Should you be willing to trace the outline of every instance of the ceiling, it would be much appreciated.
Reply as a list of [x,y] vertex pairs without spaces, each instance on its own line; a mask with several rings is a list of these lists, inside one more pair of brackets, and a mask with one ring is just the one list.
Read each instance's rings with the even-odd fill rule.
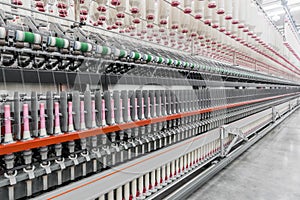
[[283,5],[285,1],[287,6],[287,7],[293,19],[295,25],[298,32],[298,35],[300,35],[300,0],[258,0],[258,1],[269,17],[271,19],[281,32],[283,32],[284,22],[286,15],[286,13]]

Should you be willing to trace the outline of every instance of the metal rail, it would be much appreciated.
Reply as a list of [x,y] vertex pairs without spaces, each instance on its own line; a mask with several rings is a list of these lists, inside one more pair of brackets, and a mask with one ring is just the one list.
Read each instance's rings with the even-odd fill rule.
[[[186,153],[190,152],[211,141],[219,137],[219,131],[217,128],[206,133],[187,140],[182,142],[154,152],[134,160],[85,179],[81,181],[76,182],[69,185],[50,192],[33,199],[75,199],[95,199],[133,180],[150,171],[154,170],[158,167],[170,162]],[[215,165],[221,168],[212,167],[211,170],[205,172],[203,176],[201,176],[199,180],[206,181],[212,176],[227,165],[234,159],[266,134],[259,133],[238,149],[230,154],[224,159]],[[254,123],[263,118],[272,114],[272,108],[232,123],[230,126],[238,127],[242,127],[252,123]],[[253,133],[271,123],[272,123],[272,115],[267,120],[265,119],[257,125],[255,130],[250,128],[247,132],[248,136]],[[286,118],[282,117],[271,126],[268,127],[265,132],[270,130]],[[175,195],[167,199],[182,199],[182,196],[175,196]],[[155,193],[150,199],[158,197]],[[280,109],[282,104],[276,107]],[[195,185],[195,181],[190,185]],[[182,195],[179,191],[177,195]],[[285,107],[289,104],[284,103]],[[206,163],[212,160],[211,159],[206,161]],[[298,108],[297,106],[293,111]]]
[[[298,106],[294,108],[291,112],[289,112],[277,121],[262,131],[260,132],[254,137],[246,143],[241,145],[239,148],[232,152],[219,162],[213,165],[208,169],[204,171],[197,176],[195,177],[185,184],[179,189],[175,191],[166,197],[164,198],[167,199],[174,200],[185,199],[198,189],[228,165],[230,164],[238,157],[244,152],[261,139],[273,129],[276,127],[298,109],[300,108],[299,104]],[[152,197],[148,199],[158,199],[156,198],[152,198]],[[157,197],[158,195],[154,196]]]
[[128,129],[147,125],[181,118],[220,110],[237,107],[250,104],[257,103],[265,101],[277,99],[279,98],[291,96],[299,94],[299,93],[294,93],[259,99],[243,102],[214,107],[198,110],[190,112],[186,112],[182,113],[165,116],[149,119],[120,124],[92,129],[82,131],[65,133],[65,134],[47,137],[45,138],[36,138],[32,140],[24,141],[20,141],[13,143],[4,145],[0,145],[0,155],[3,155],[35,148],[71,141],[89,137]]

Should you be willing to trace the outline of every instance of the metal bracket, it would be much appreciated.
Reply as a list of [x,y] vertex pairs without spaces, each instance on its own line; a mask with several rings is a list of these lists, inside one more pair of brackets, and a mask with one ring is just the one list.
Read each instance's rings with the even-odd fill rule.
[[281,114],[277,111],[276,110],[274,106],[272,108],[272,122],[274,123],[276,121],[277,117],[280,118],[281,118]]
[[[232,148],[236,143],[238,140],[239,139],[243,139],[244,141],[248,141],[248,138],[246,137],[245,136],[241,129],[237,128],[226,128],[229,126],[224,126],[220,127],[220,137],[221,155],[222,157],[226,157]],[[235,136],[226,149],[225,146],[224,141],[226,137],[230,134]]]
[[6,173],[4,173],[4,176],[8,179],[9,179],[10,186],[11,185],[15,185],[17,183],[16,178],[17,174],[17,170],[15,170],[13,174],[9,175]]

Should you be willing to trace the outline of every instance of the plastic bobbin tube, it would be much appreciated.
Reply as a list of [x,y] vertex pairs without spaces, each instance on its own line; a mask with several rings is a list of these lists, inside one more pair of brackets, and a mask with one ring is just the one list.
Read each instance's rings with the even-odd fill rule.
[[166,176],[165,181],[168,183],[172,182],[171,181],[171,163],[168,163],[166,167]]
[[137,194],[137,180],[135,179],[131,181],[131,194],[134,199],[136,198]]
[[95,104],[95,100],[93,100],[91,101],[92,111],[92,128],[93,128],[97,127],[96,122],[96,113]]
[[55,124],[53,125],[55,125],[54,130],[54,134],[57,135],[63,133],[61,132],[60,123],[60,117],[59,108],[59,104],[60,103],[56,102],[54,104],[54,113],[55,121],[54,119]]
[[120,186],[120,187],[116,189],[116,200],[122,200],[123,199],[122,186]]
[[166,178],[166,174],[167,176],[166,171],[166,165],[163,165],[161,168],[161,181],[162,179],[161,184],[162,186],[166,186],[167,184],[165,180]]
[[45,112],[45,105],[44,103],[40,103],[39,105],[40,115],[40,124],[39,137],[47,137],[46,127]]
[[145,198],[144,193],[144,177],[142,176],[138,178],[138,189],[137,198],[140,199],[144,199]]
[[72,102],[68,102],[68,132],[72,132],[74,131],[73,118],[73,113],[72,108],[73,110],[72,106],[73,108],[73,104]]
[[23,119],[24,127],[23,136],[23,140],[28,140],[32,139],[29,128],[29,113],[28,108],[29,110],[28,104],[23,104]]
[[161,183],[162,182],[161,175],[161,168],[160,167],[156,169],[156,183],[157,183],[156,187],[157,189],[161,189],[162,188]]
[[111,98],[111,118],[112,124],[115,124],[115,111],[114,100],[115,99]]
[[150,187],[150,192],[154,193],[155,192],[157,191],[156,187],[158,183],[157,184],[156,175],[156,170],[153,170],[151,173],[151,177],[150,184],[149,189]]
[[143,190],[144,195],[148,196],[152,195],[151,194],[150,190],[149,192],[150,188],[150,174],[148,173],[146,173],[144,177],[144,192]]
[[101,112],[102,118],[102,126],[106,126],[107,124],[106,125],[105,111],[105,101],[106,100],[102,99],[102,114]]
[[108,200],[114,200],[114,190],[111,190],[108,194]]
[[13,138],[11,130],[11,120],[10,109],[10,105],[4,105],[4,112],[5,128],[5,132],[4,143],[14,143]]
[[120,123],[123,123],[124,122],[123,117],[123,101],[121,98],[119,103],[120,109]]
[[86,129],[85,122],[85,112],[84,108],[85,110],[84,105],[84,101],[80,101],[80,128],[81,130],[85,130]]
[[124,186],[124,198],[125,200],[130,199],[130,184],[128,181]]
[[176,160],[176,170],[174,174],[174,176],[178,177],[177,178],[181,176],[181,157],[177,159]]

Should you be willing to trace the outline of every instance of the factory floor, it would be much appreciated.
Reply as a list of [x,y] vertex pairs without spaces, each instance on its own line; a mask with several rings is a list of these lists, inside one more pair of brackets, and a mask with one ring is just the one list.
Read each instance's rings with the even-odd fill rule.
[[298,110],[282,123],[282,124],[278,126],[264,138],[252,147],[235,161],[197,191],[187,199],[192,200],[272,200],[300,200],[300,110]]

